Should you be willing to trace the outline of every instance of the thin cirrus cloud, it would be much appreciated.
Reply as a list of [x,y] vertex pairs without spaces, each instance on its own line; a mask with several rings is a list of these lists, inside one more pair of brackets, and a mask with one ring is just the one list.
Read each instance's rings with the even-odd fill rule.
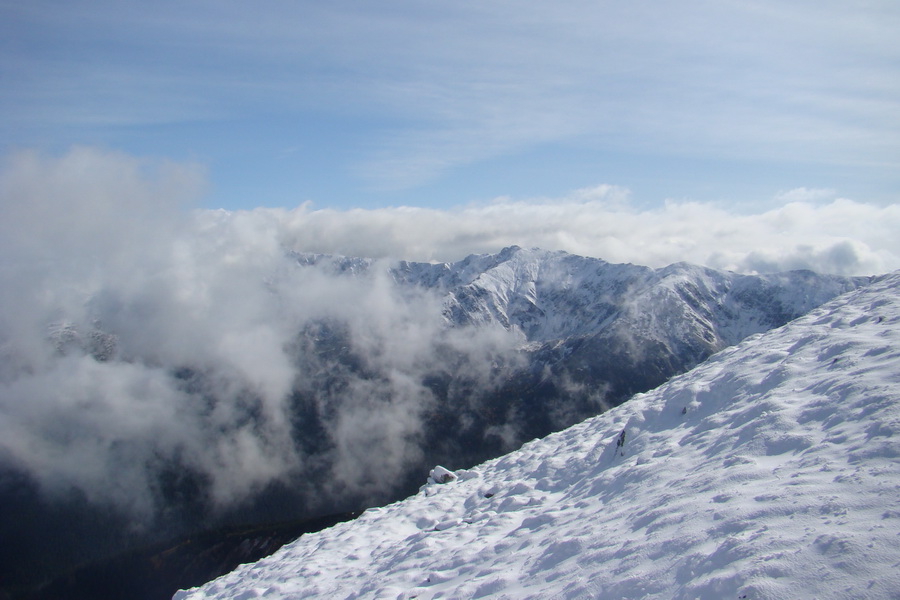
[[[895,116],[899,87],[884,57],[896,57],[900,49],[879,23],[832,3],[813,15],[804,10],[761,3],[701,3],[692,7],[569,3],[565,8],[537,9],[529,15],[502,4],[483,11],[475,26],[440,39],[452,40],[453,57],[441,63],[440,77],[416,72],[407,84],[388,91],[389,103],[426,116],[426,125],[390,135],[382,150],[386,157],[369,162],[369,177],[415,177],[400,172],[395,165],[417,164],[419,178],[430,177],[434,170],[531,145],[575,138],[591,138],[597,146],[627,150],[739,158],[794,159],[799,150],[806,160],[840,163],[896,163],[897,149],[893,135],[900,123]],[[423,63],[438,63],[438,54],[425,47]],[[877,17],[895,21],[897,13],[884,10]]]
[[[373,6],[352,1],[318,5],[276,2],[259,7],[231,2],[167,3],[152,10],[100,0],[61,5],[38,2],[2,7],[9,49],[0,63],[8,82],[1,101],[8,118],[2,126],[12,143],[27,146],[37,139],[61,146],[95,140],[139,154],[198,155],[226,185],[238,176],[216,168],[226,152],[246,154],[246,178],[269,164],[255,164],[248,143],[269,151],[300,146],[335,172],[357,180],[356,188],[332,179],[316,188],[335,192],[410,189],[436,182],[464,185],[467,167],[530,150],[563,145],[593,155],[599,152],[740,161],[776,161],[819,166],[825,181],[828,168],[864,169],[867,176],[893,186],[900,149],[900,78],[896,77],[900,12],[892,2],[789,4],[765,1],[701,2],[690,5],[569,1],[524,7],[510,2],[433,4],[403,0]],[[303,175],[290,180],[299,195],[319,175],[298,166]],[[520,165],[523,178],[533,169],[527,160]],[[320,203],[341,202],[320,192]],[[649,177],[658,165],[646,164],[643,173]]]

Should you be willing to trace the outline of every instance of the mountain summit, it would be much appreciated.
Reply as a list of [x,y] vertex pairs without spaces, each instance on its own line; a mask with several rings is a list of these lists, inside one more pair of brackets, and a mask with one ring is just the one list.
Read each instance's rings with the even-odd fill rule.
[[255,598],[630,598],[776,599],[891,598],[899,588],[900,532],[900,274],[892,274],[836,299],[785,326],[748,339],[717,354],[693,370],[596,417],[469,470],[458,470],[448,484],[428,483],[412,498],[367,512],[357,520],[305,536],[266,559],[175,597],[179,600]]

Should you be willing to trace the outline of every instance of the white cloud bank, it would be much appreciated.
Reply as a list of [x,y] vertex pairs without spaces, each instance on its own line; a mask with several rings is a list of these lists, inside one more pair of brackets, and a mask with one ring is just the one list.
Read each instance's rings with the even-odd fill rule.
[[592,190],[579,190],[564,199],[524,201],[503,199],[487,204],[448,210],[403,207],[369,210],[315,210],[309,204],[293,210],[267,209],[230,213],[229,220],[277,232],[282,245],[295,250],[426,261],[453,261],[472,253],[495,252],[508,245],[536,247],[601,258],[611,262],[628,262],[656,267],[682,261],[741,272],[768,272],[797,269],[847,275],[876,274],[900,268],[900,242],[895,234],[900,223],[900,204],[878,205],[837,197],[825,190],[793,190],[780,195],[792,200],[759,212],[736,212],[721,204],[669,200],[660,208],[640,209],[627,203],[627,191],[613,186],[600,186]]

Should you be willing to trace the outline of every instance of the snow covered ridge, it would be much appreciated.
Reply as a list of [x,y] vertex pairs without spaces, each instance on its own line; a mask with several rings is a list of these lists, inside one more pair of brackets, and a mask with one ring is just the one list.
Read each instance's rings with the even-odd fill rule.
[[696,598],[709,599],[895,598],[900,585],[900,349],[900,274],[892,274],[840,297],[784,327],[751,338],[717,354],[693,370],[600,415],[468,471],[458,471],[454,482],[426,485],[417,495],[383,508],[370,510],[357,520],[305,536],[266,559],[175,597],[180,600],[255,598],[285,599],[314,598]]

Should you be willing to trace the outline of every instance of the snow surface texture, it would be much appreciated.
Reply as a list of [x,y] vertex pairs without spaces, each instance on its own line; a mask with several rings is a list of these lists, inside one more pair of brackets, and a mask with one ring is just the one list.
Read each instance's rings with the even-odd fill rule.
[[694,370],[616,408],[472,470],[458,472],[448,484],[426,484],[417,495],[316,534],[306,535],[273,555],[191,591],[175,594],[177,599],[420,598],[699,598],[703,599],[898,598],[900,584],[900,274],[893,274],[841,297],[782,328],[753,337],[712,357]]

